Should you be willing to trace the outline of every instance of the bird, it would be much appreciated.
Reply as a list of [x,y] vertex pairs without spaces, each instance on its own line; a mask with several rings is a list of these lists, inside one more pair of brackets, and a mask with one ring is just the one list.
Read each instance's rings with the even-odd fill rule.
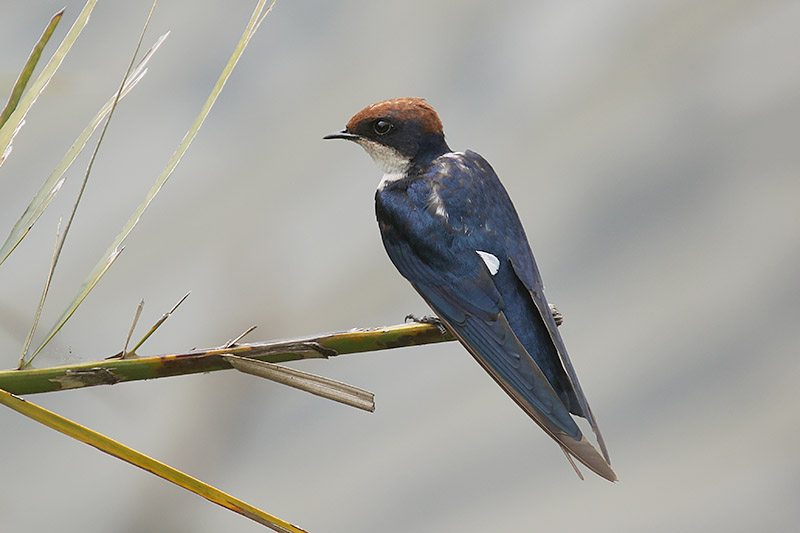
[[[542,280],[523,226],[510,197],[490,164],[474,151],[452,152],[445,139],[442,122],[433,107],[423,98],[405,97],[376,102],[355,114],[342,129],[323,138],[354,141],[368,153],[383,174],[375,195],[376,216],[385,251],[401,275],[407,279],[446,327],[505,392],[559,445],[580,478],[584,479],[572,457],[608,481],[617,481],[602,435],[583,392],[543,290]],[[599,452],[577,425],[575,417],[586,418],[595,435]]]

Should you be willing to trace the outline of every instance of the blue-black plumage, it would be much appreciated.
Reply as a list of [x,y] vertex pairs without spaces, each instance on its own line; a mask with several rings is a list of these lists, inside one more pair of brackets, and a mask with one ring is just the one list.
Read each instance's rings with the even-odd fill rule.
[[[452,152],[446,142],[438,115],[422,98],[402,98],[375,103],[356,114],[342,131],[325,137],[352,140],[365,148],[385,175],[376,193],[376,214],[385,249],[396,267],[489,374],[563,449],[603,478],[616,481],[603,440],[577,378],[543,292],[542,281],[521,222],[506,191],[489,163],[474,151]],[[571,415],[586,417],[595,433],[602,456],[582,433]]]

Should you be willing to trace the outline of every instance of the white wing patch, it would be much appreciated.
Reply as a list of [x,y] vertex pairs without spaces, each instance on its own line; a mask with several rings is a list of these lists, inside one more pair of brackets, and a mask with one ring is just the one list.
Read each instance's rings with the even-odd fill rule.
[[489,271],[492,276],[496,275],[499,269],[500,265],[500,261],[497,257],[490,253],[484,251],[476,250],[476,253],[479,255],[486,265]]
[[447,220],[449,216],[445,208],[444,203],[441,197],[438,193],[436,186],[435,185],[432,189],[427,202],[427,207],[434,212],[435,215]]

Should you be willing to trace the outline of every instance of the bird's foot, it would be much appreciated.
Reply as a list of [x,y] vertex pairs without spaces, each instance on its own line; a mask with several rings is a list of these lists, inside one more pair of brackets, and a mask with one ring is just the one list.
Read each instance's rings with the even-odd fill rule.
[[548,304],[550,310],[553,318],[557,326],[561,326],[562,325],[564,320],[563,316],[559,310],[552,304]]
[[434,315],[427,315],[420,317],[413,314],[408,314],[405,318],[405,322],[413,322],[434,325],[437,327],[442,335],[447,335],[447,329],[442,320]]

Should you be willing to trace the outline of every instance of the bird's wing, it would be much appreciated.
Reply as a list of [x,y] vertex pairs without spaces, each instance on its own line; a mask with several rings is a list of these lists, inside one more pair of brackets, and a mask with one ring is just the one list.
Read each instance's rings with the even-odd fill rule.
[[[514,272],[522,283],[528,290],[534,303],[546,326],[561,361],[574,390],[578,402],[597,439],[597,443],[606,462],[610,464],[610,460],[606,446],[598,425],[586,398],[568,354],[566,347],[555,322],[544,294],[541,277],[529,246],[526,240],[516,239],[512,242],[507,240],[507,250]],[[519,246],[520,241],[525,246]]]
[[474,357],[515,402],[541,427],[567,451],[597,474],[611,481],[617,480],[613,470],[582,433],[542,372],[514,334],[503,311],[503,301],[486,266],[475,253],[458,255],[448,252],[438,256],[434,266],[417,252],[411,242],[385,226],[383,232],[385,248],[396,266]]
[[482,170],[485,176],[478,183],[489,191],[486,196],[490,196],[495,200],[486,206],[489,220],[498,219],[504,228],[504,238],[503,247],[517,277],[528,291],[544,323],[572,387],[581,412],[589,423],[596,437],[598,445],[607,463],[610,463],[608,452],[602,435],[581,386],[545,296],[543,283],[526,235],[512,202],[490,165],[478,153],[467,151],[463,157]]

